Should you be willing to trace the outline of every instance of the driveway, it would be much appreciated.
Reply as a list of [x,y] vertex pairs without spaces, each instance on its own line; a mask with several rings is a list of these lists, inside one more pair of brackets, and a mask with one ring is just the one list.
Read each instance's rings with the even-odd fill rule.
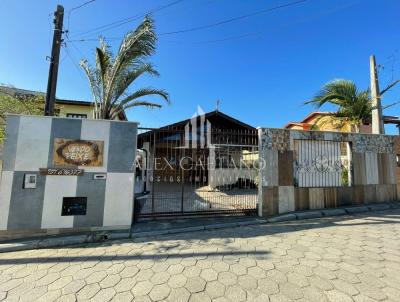
[[[236,188],[224,190],[212,190],[207,187],[197,187],[194,185],[184,185],[183,193],[181,184],[161,183],[155,184],[154,203],[154,212],[158,213],[173,212],[181,212],[182,210],[186,212],[205,211],[237,210],[256,209],[258,201],[258,190],[247,188]],[[152,213],[152,196],[148,194],[148,197],[143,199],[144,204],[141,213],[147,214]]]
[[137,241],[122,241],[68,248],[28,251],[0,254],[0,300],[13,301],[133,301],[276,301],[400,301],[400,209],[350,217],[298,221],[290,223],[269,224],[212,231],[205,231]]

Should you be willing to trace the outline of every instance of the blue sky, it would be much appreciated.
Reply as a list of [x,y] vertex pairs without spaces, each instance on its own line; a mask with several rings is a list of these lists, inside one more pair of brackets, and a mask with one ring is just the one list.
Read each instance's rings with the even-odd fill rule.
[[[396,0],[339,0],[331,1],[309,0],[304,3],[203,30],[170,35],[160,35],[156,54],[152,60],[161,74],[160,78],[143,78],[137,86],[149,85],[167,90],[171,94],[172,105],[157,109],[135,109],[128,112],[129,119],[139,121],[143,126],[155,127],[190,117],[199,105],[206,111],[215,110],[216,100],[220,100],[220,110],[254,126],[281,127],[289,121],[298,121],[314,109],[301,103],[312,97],[325,82],[337,78],[353,79],[361,89],[369,86],[369,55],[374,53],[381,65],[380,78],[382,88],[392,79],[400,79],[400,2]],[[86,0],[56,1],[37,1],[1,0],[0,5],[0,82],[27,89],[45,91],[47,83],[48,65],[46,58],[50,53],[52,14],[57,4],[63,4],[66,14],[64,26],[69,29],[70,40],[85,39],[90,41],[65,42],[68,52],[62,48],[57,94],[59,98],[91,100],[89,87],[85,77],[77,65],[82,56],[92,60],[97,42],[92,40],[101,34],[107,38],[119,37],[139,24],[136,20],[100,33],[93,32],[83,35],[85,31],[171,3],[172,0],[121,1],[96,0],[70,13],[68,26],[68,14],[71,8],[81,5]],[[295,1],[291,0],[184,0],[154,14],[158,34],[210,24],[234,17]],[[400,99],[400,85],[384,96],[384,105]],[[400,115],[400,105],[385,110],[385,114]],[[116,51],[120,41],[112,40],[111,44]],[[389,133],[395,133],[395,127],[389,127]]]

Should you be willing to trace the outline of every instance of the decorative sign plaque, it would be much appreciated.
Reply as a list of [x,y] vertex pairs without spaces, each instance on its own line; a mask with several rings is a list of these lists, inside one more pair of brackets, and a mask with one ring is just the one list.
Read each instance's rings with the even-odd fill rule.
[[75,140],[59,138],[55,138],[54,142],[53,157],[53,162],[54,166],[94,166],[96,167],[103,166],[103,155],[104,141]]
[[84,171],[83,169],[78,169],[60,168],[40,168],[39,170],[41,175],[46,175],[65,176],[79,176],[83,175]]

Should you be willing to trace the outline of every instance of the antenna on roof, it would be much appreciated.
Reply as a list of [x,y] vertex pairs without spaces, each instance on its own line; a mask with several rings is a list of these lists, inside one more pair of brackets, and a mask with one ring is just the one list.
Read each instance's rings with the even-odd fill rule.
[[216,104],[216,110],[218,113],[220,105],[220,101],[221,100],[217,99]]

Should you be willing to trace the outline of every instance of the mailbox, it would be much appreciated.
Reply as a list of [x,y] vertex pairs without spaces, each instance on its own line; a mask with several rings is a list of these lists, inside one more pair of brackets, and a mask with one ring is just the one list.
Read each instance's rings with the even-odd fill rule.
[[64,216],[85,215],[86,215],[87,203],[87,197],[63,197],[62,211],[61,215]]

